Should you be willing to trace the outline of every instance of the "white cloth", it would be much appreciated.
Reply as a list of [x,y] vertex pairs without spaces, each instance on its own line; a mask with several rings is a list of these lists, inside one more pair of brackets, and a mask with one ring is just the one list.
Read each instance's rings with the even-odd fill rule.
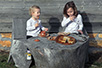
[[63,21],[61,23],[62,27],[66,27],[64,32],[65,32],[69,33],[67,32],[71,33],[78,33],[78,30],[82,30],[83,28],[82,17],[79,13],[76,18],[72,21],[68,18],[64,17],[63,16]]
[[33,36],[34,37],[38,36],[38,34],[42,31],[40,30],[44,30],[44,28],[41,24],[41,20],[40,19],[38,20],[39,26],[37,27],[35,27],[35,24],[38,22],[36,21],[31,18],[27,21],[26,25],[28,26],[26,27],[27,33],[28,36]]

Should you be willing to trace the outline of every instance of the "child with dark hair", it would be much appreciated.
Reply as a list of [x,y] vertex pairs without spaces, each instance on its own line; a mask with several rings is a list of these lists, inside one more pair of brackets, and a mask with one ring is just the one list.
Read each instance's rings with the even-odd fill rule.
[[76,34],[80,33],[83,34],[82,29],[83,29],[82,16],[79,14],[78,13],[77,8],[74,3],[75,2],[71,1],[67,3],[66,3],[64,7],[63,14],[64,15],[62,23],[61,22],[62,27],[66,27],[64,32],[69,33],[78,33]]

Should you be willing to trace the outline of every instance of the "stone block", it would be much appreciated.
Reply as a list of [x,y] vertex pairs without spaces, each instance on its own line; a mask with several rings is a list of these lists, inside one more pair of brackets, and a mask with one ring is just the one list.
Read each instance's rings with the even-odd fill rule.
[[13,39],[26,39],[26,20],[24,19],[17,19],[17,18],[13,20],[13,24],[11,25],[13,25],[12,29],[13,29],[12,35]]
[[[34,59],[36,68],[84,68],[84,65],[87,60],[85,59],[88,59],[88,37],[87,37],[83,35],[84,36],[80,36],[74,35],[72,34],[71,36],[75,37],[77,41],[75,44],[71,45],[65,45],[57,43],[54,41],[50,41],[45,38],[41,37],[43,38],[40,37],[30,38],[26,40],[13,40],[13,46],[11,48],[10,54],[14,60],[15,64],[18,65],[18,68],[29,68],[29,65],[23,65],[28,63],[27,62],[25,58],[24,57],[25,55],[24,54],[27,47],[31,52],[32,55]],[[36,39],[38,39],[41,41],[37,42],[33,41]],[[20,58],[22,59],[24,60],[20,60]],[[82,41],[83,40],[85,41]]]

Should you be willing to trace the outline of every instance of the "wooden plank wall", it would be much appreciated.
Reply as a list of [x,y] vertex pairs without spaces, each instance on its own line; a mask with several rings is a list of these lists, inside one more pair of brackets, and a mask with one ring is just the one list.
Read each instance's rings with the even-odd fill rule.
[[[37,5],[41,7],[41,17],[40,17],[44,26],[49,27],[50,31],[51,31],[55,32],[60,30],[60,29],[64,30],[60,27],[61,20],[62,21],[63,16],[62,12],[63,14],[63,8],[66,2],[67,4],[67,2],[71,0],[0,0],[0,32],[12,32],[12,24],[13,18],[23,18],[28,19],[30,16],[28,14],[29,7],[33,5]],[[73,0],[75,3],[80,13],[82,14],[83,18],[84,25],[86,29],[89,33],[91,32],[98,33],[102,33],[102,0]]]

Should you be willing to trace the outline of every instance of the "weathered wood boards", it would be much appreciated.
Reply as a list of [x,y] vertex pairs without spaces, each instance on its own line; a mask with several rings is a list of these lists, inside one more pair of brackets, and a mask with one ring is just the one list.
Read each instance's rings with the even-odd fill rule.
[[[46,26],[49,24],[49,20],[52,20],[52,18],[56,18],[56,21],[51,23],[54,25],[55,23],[55,27],[57,23],[55,22],[57,21],[59,26],[60,26],[59,24],[61,23],[63,16],[63,8],[65,4],[66,3],[70,0],[0,0],[0,25],[1,29],[0,27],[0,32],[12,32],[12,24],[13,18],[26,18],[28,19],[30,17],[28,13],[29,7],[33,5],[37,5],[41,7],[41,17],[42,23],[47,23],[43,25]],[[102,0],[96,0],[98,1],[94,0],[76,0],[74,1],[78,9],[82,15],[83,17],[83,21],[85,25],[85,27],[88,33],[89,32],[102,32],[102,23],[101,25],[102,19],[101,20],[102,16]],[[56,33],[59,30],[55,30]],[[50,29],[52,27],[51,25]],[[9,24],[11,25],[8,25]],[[93,25],[94,24],[96,25]],[[100,30],[97,30],[98,29]]]

